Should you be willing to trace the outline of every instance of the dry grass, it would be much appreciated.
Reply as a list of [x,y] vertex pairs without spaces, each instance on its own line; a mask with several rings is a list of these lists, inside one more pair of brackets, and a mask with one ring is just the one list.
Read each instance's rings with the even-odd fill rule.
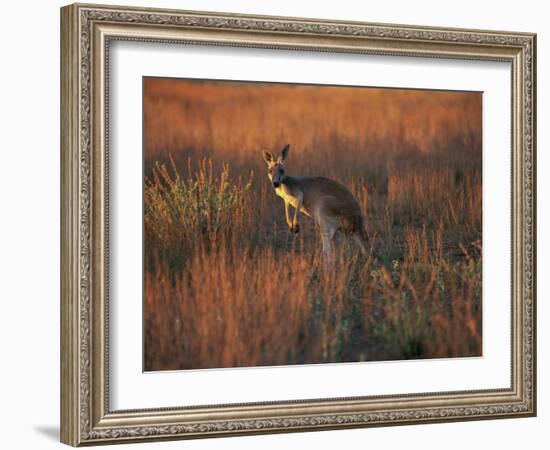
[[[145,275],[144,280],[145,370],[223,367],[481,355],[481,98],[480,94],[277,85],[207,83],[146,78],[144,94],[145,158]],[[315,174],[333,177],[347,185],[356,195],[366,216],[367,229],[379,259],[365,259],[352,248],[345,248],[335,270],[327,271],[320,258],[318,237],[312,220],[302,216],[299,236],[288,233],[282,204],[268,182],[260,148],[276,151],[289,141],[292,146],[286,169],[292,174]]]

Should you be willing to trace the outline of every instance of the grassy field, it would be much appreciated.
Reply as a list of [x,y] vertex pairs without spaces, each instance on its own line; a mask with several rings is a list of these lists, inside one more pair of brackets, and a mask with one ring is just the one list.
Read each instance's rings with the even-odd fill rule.
[[[466,356],[481,355],[481,232],[482,228],[481,93],[469,93],[191,81],[146,78],[144,82],[144,294],[145,370],[181,369]],[[292,150],[285,166],[290,175],[323,175],[342,182],[354,193],[363,210],[376,259],[363,257],[353,245],[343,247],[339,260],[328,270],[321,258],[319,235],[312,220],[302,215],[299,235],[288,232],[282,203],[269,183],[261,148],[277,153],[289,142]]]

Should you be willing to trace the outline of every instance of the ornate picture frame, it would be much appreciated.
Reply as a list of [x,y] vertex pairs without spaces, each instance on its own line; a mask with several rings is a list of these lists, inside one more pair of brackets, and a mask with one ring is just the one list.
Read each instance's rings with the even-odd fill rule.
[[[536,412],[536,201],[535,171],[536,131],[536,34],[526,33],[441,28],[215,13],[75,4],[61,8],[61,441],[73,446],[157,440],[305,431],[375,426],[534,416]],[[109,154],[108,68],[110,44],[118,40],[289,50],[506,62],[511,65],[511,153],[512,157],[511,192],[512,239],[511,358],[511,385],[507,388],[447,392],[409,393],[400,395],[281,401],[218,405],[134,410],[111,410],[109,399],[109,266],[108,218]]]

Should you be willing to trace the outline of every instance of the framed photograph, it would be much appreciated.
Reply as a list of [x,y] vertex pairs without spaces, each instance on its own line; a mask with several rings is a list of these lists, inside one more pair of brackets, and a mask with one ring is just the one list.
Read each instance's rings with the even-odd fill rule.
[[457,29],[76,4],[61,8],[61,275],[61,441],[69,445],[83,445],[530,416],[536,415],[535,256],[536,36],[531,33]]

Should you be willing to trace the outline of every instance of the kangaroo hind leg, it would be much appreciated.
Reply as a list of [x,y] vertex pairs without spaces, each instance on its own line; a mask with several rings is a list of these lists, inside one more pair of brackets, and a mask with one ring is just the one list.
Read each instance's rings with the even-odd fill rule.
[[316,219],[320,228],[323,247],[323,256],[331,265],[334,261],[337,239],[339,236],[341,226],[341,222],[338,216],[334,214],[335,204],[334,206],[335,200],[332,196],[325,196],[319,201],[316,213]]
[[334,256],[334,237],[336,232],[336,228],[329,223],[324,222],[320,226],[322,245],[323,257],[328,261],[333,260]]

